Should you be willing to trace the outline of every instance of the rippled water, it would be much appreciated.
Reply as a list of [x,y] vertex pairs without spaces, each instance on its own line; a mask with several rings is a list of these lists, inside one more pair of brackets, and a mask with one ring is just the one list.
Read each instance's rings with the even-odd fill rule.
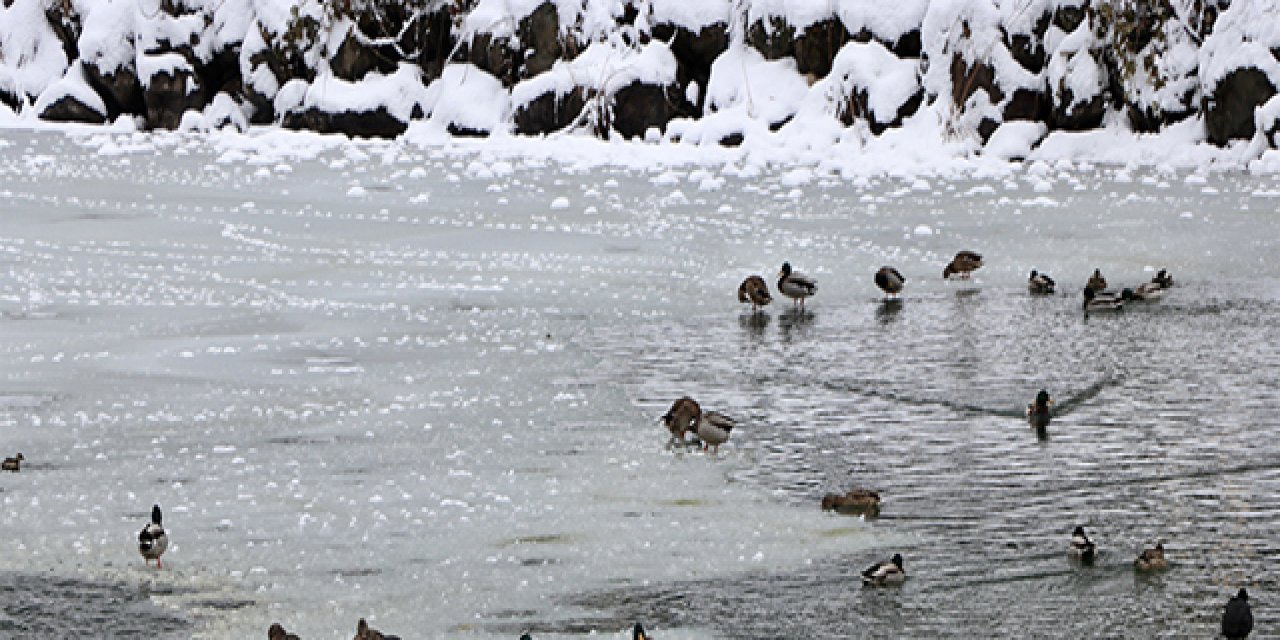
[[[1001,634],[1027,628],[1044,635],[1211,637],[1226,598],[1241,584],[1251,587],[1265,629],[1267,593],[1274,589],[1279,475],[1274,454],[1276,391],[1270,382],[1279,365],[1276,301],[1252,296],[1245,281],[1228,285],[1190,283],[1171,290],[1163,302],[1113,315],[1084,318],[1073,295],[1038,299],[1007,288],[965,287],[913,296],[900,305],[827,303],[803,316],[777,310],[760,318],[720,314],[652,327],[639,335],[604,337],[617,359],[635,364],[617,378],[656,405],[668,387],[680,387],[745,420],[738,446],[752,462],[731,470],[727,479],[760,486],[788,503],[815,510],[823,493],[868,486],[881,492],[885,502],[874,528],[909,535],[909,541],[883,550],[837,555],[802,571],[669,587],[591,600],[676,624],[712,624],[722,635],[739,637],[968,636],[991,629]],[[904,553],[910,581],[896,590],[859,588],[859,570],[895,551]],[[1052,390],[1056,412],[1046,438],[1030,430],[1021,412],[1040,386]],[[1069,531],[1084,524],[1102,550],[1094,566],[1082,567],[1065,556]],[[1164,540],[1173,568],[1150,577],[1134,573],[1132,558],[1157,540]]]
[[[304,637],[349,637],[359,616],[403,637],[623,636],[637,618],[664,638],[1001,635],[1210,637],[1227,596],[1248,585],[1265,636],[1275,592],[1277,307],[1280,302],[1276,177],[1076,166],[982,165],[951,176],[857,178],[765,164],[725,149],[724,165],[631,171],[494,156],[483,148],[422,149],[296,136],[280,147],[319,145],[297,155],[226,140],[157,135],[17,133],[0,143],[0,331],[0,453],[26,452],[24,472],[0,476],[0,555],[12,570],[0,586],[46,575],[49,584],[117,586],[41,590],[22,625],[47,625],[67,609],[104,610],[111,628],[178,637],[259,637],[275,619]],[[741,425],[717,457],[668,449],[657,416],[683,394],[736,417]],[[1111,315],[1082,315],[1077,291],[1094,267],[1119,286],[1141,283],[1164,266],[1180,281],[1163,301]],[[745,314],[733,295],[745,274],[773,275],[785,259],[820,282],[803,316],[778,300],[761,315]],[[163,503],[173,540],[163,572],[141,566],[133,541],[152,503]],[[886,502],[875,520],[819,512],[821,495],[857,486],[878,489]],[[857,572],[898,550],[911,577],[900,589],[861,589]],[[959,248],[984,252],[988,263],[969,283],[942,283],[941,266]],[[1055,396],[1057,414],[1044,439],[1028,429],[1021,412],[1042,386]],[[1065,542],[1076,523],[1088,527],[1102,551],[1091,568],[1068,562]],[[902,303],[884,305],[870,275],[888,263],[909,278]],[[1132,558],[1160,538],[1174,566],[1159,575],[1135,576]],[[1058,278],[1060,295],[1032,299],[1024,289],[1032,267]]]

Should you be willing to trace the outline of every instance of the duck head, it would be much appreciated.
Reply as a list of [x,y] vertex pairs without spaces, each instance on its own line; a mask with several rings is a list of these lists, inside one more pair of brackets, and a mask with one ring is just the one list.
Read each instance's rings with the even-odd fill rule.
[[783,278],[788,277],[792,272],[792,268],[789,262],[784,262],[780,270],[778,275]]

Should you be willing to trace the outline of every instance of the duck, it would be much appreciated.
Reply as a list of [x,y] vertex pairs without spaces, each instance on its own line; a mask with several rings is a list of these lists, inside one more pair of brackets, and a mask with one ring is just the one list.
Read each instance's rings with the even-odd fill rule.
[[712,454],[718,453],[718,447],[729,439],[730,433],[736,425],[735,421],[725,414],[714,411],[702,413],[697,423],[696,433],[703,442],[703,451],[707,450],[708,446],[712,447]]
[[877,492],[866,489],[853,489],[843,494],[828,494],[823,497],[821,507],[823,511],[833,510],[839,513],[853,513],[858,514],[878,512],[882,498]]
[[632,632],[632,636],[633,640],[652,640],[652,637],[647,634],[641,623],[637,622],[634,626]]
[[532,636],[528,633],[525,633],[521,635],[519,640],[533,640]]
[[1135,560],[1135,567],[1139,570],[1155,570],[1167,568],[1167,562],[1165,558],[1162,542],[1158,541],[1153,548],[1144,549]]
[[1041,295],[1054,294],[1056,283],[1048,274],[1040,273],[1036,270],[1031,270],[1028,283],[1029,292],[1033,294]]
[[702,413],[699,404],[692,397],[685,396],[676,400],[668,411],[661,419],[672,435],[671,442],[685,442],[685,432],[695,430]]
[[5,458],[1,464],[0,462],[0,470],[15,472],[20,472],[21,462],[26,459],[22,453],[19,453],[14,457]]
[[863,583],[866,585],[879,586],[890,584],[898,584],[904,582],[906,577],[901,554],[895,553],[889,561],[881,561],[871,566],[862,572]]
[[1096,268],[1091,277],[1087,280],[1086,287],[1096,292],[1103,292],[1107,287],[1107,282],[1100,272],[1100,269]]
[[897,296],[903,289],[906,280],[895,267],[884,266],[877,271],[874,277],[875,284],[888,296]]
[[1253,626],[1253,618],[1246,589],[1242,587],[1237,594],[1229,600],[1224,609],[1221,626],[1222,634],[1229,640],[1246,638],[1251,633]]
[[370,627],[365,619],[362,618],[358,621],[356,634],[353,640],[400,640],[399,636],[384,634]]
[[949,264],[944,268],[943,275],[943,279],[950,279],[952,274],[956,274],[963,279],[968,279],[973,271],[983,266],[982,256],[975,252],[964,250],[958,252]]
[[1174,280],[1171,274],[1166,271],[1168,270],[1161,268],[1153,278],[1151,282],[1158,285],[1163,288],[1170,288],[1174,286]]
[[1044,429],[1049,425],[1051,417],[1050,406],[1053,402],[1047,390],[1041,389],[1036,396],[1033,402],[1028,405],[1027,410],[1027,416],[1029,421],[1033,428],[1040,429]]
[[766,283],[762,277],[758,275],[751,275],[744,280],[740,285],[738,291],[738,299],[740,303],[750,303],[752,306],[752,313],[758,312],[760,308],[771,303],[772,299]]
[[784,262],[779,273],[779,279],[777,283],[777,288],[781,294],[793,299],[793,305],[798,303],[800,310],[804,310],[804,302],[806,298],[815,295],[817,287],[815,279],[793,270],[789,262]]
[[1098,292],[1087,286],[1083,290],[1083,299],[1082,307],[1085,312],[1094,311],[1118,311],[1123,308],[1125,301],[1123,297],[1108,293]]
[[1090,562],[1095,558],[1096,552],[1096,546],[1093,541],[1089,539],[1082,526],[1076,526],[1071,537],[1069,549],[1069,555],[1084,562]]
[[1143,283],[1134,288],[1126,288],[1122,290],[1121,297],[1127,301],[1146,301],[1150,302],[1159,300],[1163,296],[1164,288],[1152,281],[1147,283]]
[[295,634],[287,632],[280,623],[273,623],[268,630],[268,640],[300,640],[299,636]]
[[169,539],[162,525],[162,513],[159,505],[153,505],[150,523],[143,527],[138,537],[140,554],[144,557],[144,562],[149,565],[149,561],[154,559],[157,563],[157,568],[162,568],[161,557],[166,550],[169,543]]

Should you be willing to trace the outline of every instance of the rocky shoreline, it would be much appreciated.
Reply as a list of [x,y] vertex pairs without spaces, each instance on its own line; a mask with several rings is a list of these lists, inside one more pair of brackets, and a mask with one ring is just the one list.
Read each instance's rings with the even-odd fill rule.
[[377,1],[171,0],[101,3],[84,0],[3,0],[0,32],[0,101],[21,116],[53,121],[103,123],[130,115],[148,129],[243,127],[256,123],[365,137],[398,137],[415,121],[427,121],[455,136],[485,136],[500,131],[531,137],[578,129],[599,137],[682,139],[701,144],[737,145],[757,130],[779,131],[798,119],[820,118],[876,136],[926,112],[944,121],[945,135],[987,143],[1006,122],[1031,146],[1052,131],[1088,131],[1119,122],[1136,132],[1156,132],[1190,119],[1203,122],[1203,139],[1220,146],[1247,139],[1275,148],[1280,127],[1280,35],[1273,2],[1103,0],[957,1],[904,0],[886,8],[852,0],[805,3],[770,0],[571,2],[560,0],[433,0]]

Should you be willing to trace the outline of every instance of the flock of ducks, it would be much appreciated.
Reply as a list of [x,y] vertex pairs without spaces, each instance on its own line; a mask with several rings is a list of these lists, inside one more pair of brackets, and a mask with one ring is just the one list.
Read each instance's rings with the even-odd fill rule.
[[[384,634],[377,630],[370,627],[365,619],[361,618],[358,622],[354,640],[400,640],[400,636]],[[268,640],[300,640],[299,636],[289,632],[279,623],[273,623],[268,630]]]
[[[1084,285],[1082,309],[1086,312],[1120,310],[1126,302],[1159,300],[1174,283],[1173,277],[1163,268],[1150,281],[1116,292],[1108,290],[1108,282],[1099,269],[1095,269]],[[687,396],[676,401],[662,419],[672,435],[672,441],[684,443],[685,432],[695,431],[700,438],[717,446],[727,440],[728,428],[716,432],[703,427],[708,415],[732,422],[725,416],[714,412],[702,413],[697,402]],[[844,494],[827,494],[822,500],[822,509],[849,514],[878,515],[881,499],[877,492],[866,489],[854,489]],[[802,311],[806,300],[817,292],[817,284],[814,279],[794,270],[789,262],[784,262],[778,275],[777,290]],[[1222,633],[1229,638],[1244,638],[1252,631],[1252,617],[1245,588],[1227,603],[1222,620]],[[890,559],[873,564],[862,572],[863,584],[873,586],[900,584],[906,579],[903,556],[896,552]],[[738,291],[739,302],[751,304],[753,314],[773,300],[764,278],[753,274],[742,282]],[[981,254],[966,250],[958,252],[942,271],[943,279],[970,279],[973,272],[985,265]],[[1053,400],[1047,390],[1041,389],[1027,407],[1026,416],[1032,427],[1043,433],[1051,421]],[[893,266],[883,266],[874,273],[873,282],[885,295],[886,302],[896,298],[904,289],[907,279]],[[1092,563],[1098,550],[1082,526],[1076,526],[1070,537],[1068,555],[1084,563]],[[1163,542],[1157,541],[1154,546],[1143,550],[1133,562],[1138,571],[1154,571],[1168,568]],[[1032,269],[1028,279],[1028,293],[1035,295],[1053,295],[1056,291],[1056,282],[1047,274]]]

